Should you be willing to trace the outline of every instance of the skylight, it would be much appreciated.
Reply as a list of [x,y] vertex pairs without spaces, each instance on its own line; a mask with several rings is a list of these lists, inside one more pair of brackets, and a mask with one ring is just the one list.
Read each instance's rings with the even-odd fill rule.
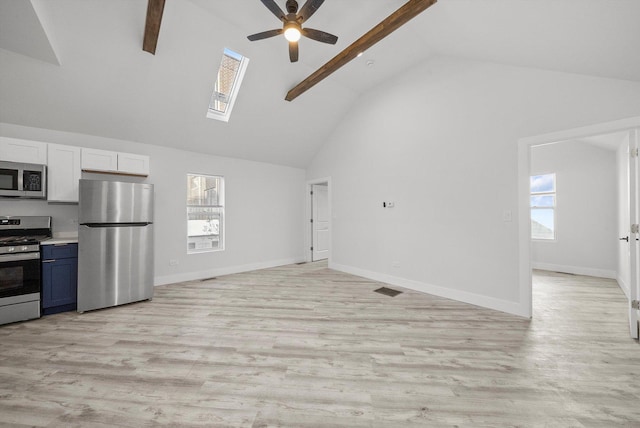
[[215,83],[213,92],[206,117],[224,121],[228,121],[248,63],[249,59],[225,47]]

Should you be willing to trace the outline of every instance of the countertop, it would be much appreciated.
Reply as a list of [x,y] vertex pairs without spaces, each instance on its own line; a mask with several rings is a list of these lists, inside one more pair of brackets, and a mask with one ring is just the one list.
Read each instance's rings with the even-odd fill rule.
[[55,236],[55,234],[54,234],[53,238],[43,241],[41,241],[41,245],[57,245],[73,243],[78,243],[78,239],[77,235],[65,235]]

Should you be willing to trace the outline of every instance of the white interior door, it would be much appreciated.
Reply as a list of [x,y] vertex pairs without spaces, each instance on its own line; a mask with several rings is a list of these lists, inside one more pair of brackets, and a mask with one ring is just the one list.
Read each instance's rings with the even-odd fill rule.
[[639,256],[640,254],[638,237],[640,236],[638,210],[638,148],[640,144],[640,140],[639,130],[635,129],[630,132],[629,145],[629,209],[630,228],[629,239],[630,245],[629,258],[630,273],[629,284],[629,311],[630,333],[633,338],[638,339],[639,335],[639,328],[638,324],[639,316],[639,311],[637,306],[640,293],[639,268],[640,263]]
[[312,187],[312,242],[312,261],[317,261],[329,258],[329,233],[330,235],[329,224],[328,185],[318,185],[314,184]]

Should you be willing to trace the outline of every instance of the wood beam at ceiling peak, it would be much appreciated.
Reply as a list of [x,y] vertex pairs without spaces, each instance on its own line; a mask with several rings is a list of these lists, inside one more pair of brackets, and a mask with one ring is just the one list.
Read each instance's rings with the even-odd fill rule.
[[148,4],[143,43],[143,50],[155,55],[155,54],[160,28],[165,2],[165,0],[148,0]]
[[359,53],[365,51],[437,2],[437,0],[410,0],[333,58],[289,91],[284,99],[290,102],[358,56]]

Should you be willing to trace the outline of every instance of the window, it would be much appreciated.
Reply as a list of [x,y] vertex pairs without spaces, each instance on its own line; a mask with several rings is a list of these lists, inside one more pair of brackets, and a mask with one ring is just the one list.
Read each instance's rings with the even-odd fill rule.
[[229,49],[225,48],[214,86],[213,92],[206,117],[224,121],[228,121],[248,63],[249,59]]
[[187,253],[195,253],[220,250],[224,250],[224,178],[219,176],[187,174]]
[[556,236],[555,231],[556,186],[556,178],[554,173],[550,174],[540,175],[530,177],[530,185],[531,193],[530,197],[531,217],[531,235],[532,239],[541,240],[555,240]]

